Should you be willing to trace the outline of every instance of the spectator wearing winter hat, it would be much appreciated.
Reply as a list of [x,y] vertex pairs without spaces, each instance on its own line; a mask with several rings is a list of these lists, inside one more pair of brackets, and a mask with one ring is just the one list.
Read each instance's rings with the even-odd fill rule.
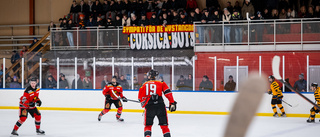
[[9,88],[22,88],[21,84],[18,82],[18,78],[19,77],[15,76],[14,75],[13,80],[9,85]]
[[157,17],[156,19],[156,15],[157,14],[153,13],[151,18],[150,19],[150,23],[148,24],[153,25],[159,25],[159,21]]
[[57,85],[57,84],[53,77],[51,76],[53,75],[49,75],[47,79],[46,78],[45,87],[48,89],[56,89]]
[[147,19],[145,14],[143,14],[145,13],[141,14],[141,19],[139,21],[138,25],[141,26],[145,26],[149,25],[149,20]]
[[307,82],[304,78],[304,74],[302,72],[299,76],[299,80],[296,81],[293,88],[295,88],[293,89],[299,92],[306,92],[307,90]]
[[59,89],[69,89],[69,85],[67,80],[66,79],[64,74],[62,74],[61,77],[61,81],[59,81]]
[[202,91],[212,91],[213,87],[213,85],[211,81],[209,79],[207,75],[205,75],[204,74],[203,79],[199,86],[199,90]]

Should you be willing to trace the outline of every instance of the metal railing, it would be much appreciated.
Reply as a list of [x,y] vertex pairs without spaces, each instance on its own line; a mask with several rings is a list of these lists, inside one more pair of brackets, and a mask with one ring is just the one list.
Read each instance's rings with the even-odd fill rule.
[[86,29],[80,29],[77,27],[75,27],[71,30],[64,30],[60,28],[51,29],[51,49],[54,50],[78,50],[97,49],[95,50],[102,49],[129,49],[128,39],[128,35],[122,33],[122,27],[119,27],[111,29],[106,29],[103,27],[86,27]]
[[[251,47],[258,46],[262,47],[265,46],[269,46],[268,50],[285,50],[278,47],[281,45],[299,45],[295,50],[316,50],[312,47],[304,46],[310,44],[320,44],[320,19],[316,18],[308,18],[306,19],[290,19],[268,20],[252,20],[230,21],[222,21],[218,23],[212,24],[203,24],[198,22],[194,23],[195,29],[195,37],[196,39],[195,46],[213,46],[220,47],[220,50],[224,51],[226,47],[247,46],[246,50],[250,50]],[[235,51],[240,49],[234,48]]]

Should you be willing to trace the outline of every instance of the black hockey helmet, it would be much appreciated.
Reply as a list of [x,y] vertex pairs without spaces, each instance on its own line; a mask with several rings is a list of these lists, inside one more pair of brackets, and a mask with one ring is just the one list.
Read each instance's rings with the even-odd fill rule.
[[36,78],[32,78],[28,81],[30,82],[35,81],[33,82],[37,82],[37,79]]
[[315,83],[315,82],[311,84],[311,86],[317,88],[318,87],[318,83]]
[[272,75],[271,75],[267,78],[270,78],[274,80],[276,78]]
[[151,69],[147,74],[148,78],[152,79],[156,79],[154,78],[159,75],[159,72],[153,69]]

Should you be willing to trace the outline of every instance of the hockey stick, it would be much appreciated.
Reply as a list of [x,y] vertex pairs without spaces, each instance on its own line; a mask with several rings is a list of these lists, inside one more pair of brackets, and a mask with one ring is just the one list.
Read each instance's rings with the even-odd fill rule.
[[282,99],[277,97],[277,99],[278,99],[286,104],[291,107],[296,107],[300,104],[296,104],[295,106],[293,106]]
[[140,101],[128,99],[126,100],[137,103],[140,103]]
[[224,137],[244,137],[249,126],[253,118],[262,99],[263,95],[267,89],[267,81],[265,76],[263,75],[260,77],[258,73],[254,73],[256,74],[250,74],[248,79],[240,86],[238,94],[231,111],[227,125],[225,129]]
[[290,89],[301,97],[314,106],[318,109],[320,110],[320,107],[309,99],[309,98],[306,97],[298,91],[297,91],[290,85],[284,81],[280,75],[279,69],[280,67],[280,57],[278,56],[274,56],[272,63],[272,66],[273,76],[282,83]]

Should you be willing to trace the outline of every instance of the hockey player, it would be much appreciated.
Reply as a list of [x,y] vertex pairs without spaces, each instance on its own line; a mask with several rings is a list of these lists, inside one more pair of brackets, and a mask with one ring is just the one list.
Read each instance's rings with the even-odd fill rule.
[[[317,83],[312,83],[311,85],[311,89],[314,93],[314,96],[318,106],[319,104],[320,106],[320,86],[319,88]],[[318,113],[319,113],[319,111],[316,107],[312,107],[310,110],[310,116],[308,120],[306,121],[309,123],[314,123],[315,121],[315,114]]]
[[37,80],[34,78],[32,78],[29,83],[30,85],[25,90],[23,95],[20,99],[19,107],[20,111],[19,117],[21,118],[16,122],[16,123],[12,132],[11,135],[15,136],[19,136],[18,135],[17,131],[19,128],[25,121],[27,119],[28,113],[34,118],[35,118],[36,133],[39,134],[45,134],[45,131],[41,130],[40,128],[41,118],[41,114],[37,108],[36,105],[40,107],[42,103],[40,99],[39,98],[39,91],[40,91],[39,87],[35,86],[37,85]]
[[169,128],[168,127],[168,122],[166,106],[165,107],[164,101],[162,96],[164,95],[169,101],[170,105],[169,110],[172,112],[176,110],[176,106],[177,102],[174,99],[171,91],[165,82],[157,81],[156,82],[155,77],[159,74],[158,71],[154,70],[150,70],[147,74],[148,78],[149,81],[145,82],[141,88],[139,90],[138,98],[141,103],[142,107],[145,108],[144,121],[145,126],[144,131],[144,136],[147,137],[151,137],[151,131],[153,123],[154,117],[157,116],[159,121],[159,124],[162,130],[163,134],[164,137],[171,137]]
[[123,110],[122,104],[120,100],[120,98],[121,98],[123,102],[127,102],[127,98],[123,96],[122,91],[123,93],[123,90],[121,86],[117,81],[117,77],[113,76],[112,79],[112,81],[105,86],[102,92],[105,97],[106,97],[105,102],[105,107],[98,116],[98,121],[100,121],[102,116],[107,113],[108,113],[110,109],[112,104],[114,104],[118,110],[117,109],[116,119],[121,122],[125,120],[121,118],[120,117],[122,113],[122,108]]
[[278,106],[278,107],[281,111],[282,112],[281,117],[286,117],[286,115],[284,109],[282,105],[282,100],[283,96],[282,92],[279,87],[279,85],[275,80],[274,76],[270,75],[268,78],[269,82],[271,83],[270,88],[268,93],[273,95],[272,96],[271,104],[274,114],[273,116],[275,117],[279,117],[279,114],[278,116],[276,105]]

